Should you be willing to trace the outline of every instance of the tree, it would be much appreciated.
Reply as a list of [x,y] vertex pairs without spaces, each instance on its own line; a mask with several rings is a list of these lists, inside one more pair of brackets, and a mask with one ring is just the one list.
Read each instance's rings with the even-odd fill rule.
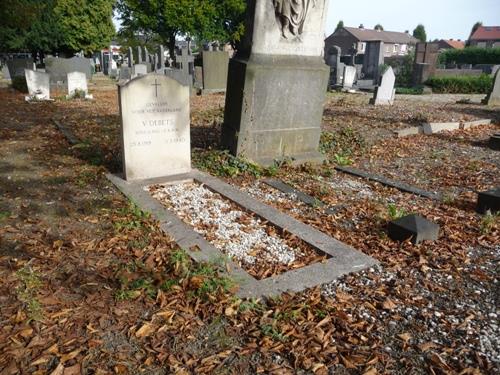
[[65,52],[74,53],[82,50],[87,53],[102,48],[108,44],[114,33],[114,27],[112,21],[112,7],[115,0],[47,0],[43,1],[35,0],[1,0],[0,5],[0,51],[28,51],[34,54],[48,52]]
[[243,34],[243,20],[246,4],[245,0],[118,0],[117,6],[122,24],[121,34],[143,34],[152,33],[157,34],[170,51],[170,56],[175,59],[175,44],[178,37],[193,37],[199,40],[217,40],[221,42],[237,42]]
[[475,32],[479,29],[479,27],[483,26],[483,23],[480,21],[479,21],[475,23],[472,28],[470,33],[469,40]]
[[415,29],[413,32],[413,36],[420,41],[425,43],[427,40],[427,36],[425,28],[423,24],[419,24]]
[[374,29],[380,31],[384,31],[384,29],[382,25],[380,24],[376,24],[378,25],[375,25]]
[[108,45],[115,34],[114,24],[112,20],[114,0],[57,0],[57,4],[54,10],[56,16],[59,24],[60,31],[63,36],[63,44],[62,48],[66,51],[72,53],[83,50],[87,54],[93,51],[99,50]]
[[337,25],[335,31],[335,32],[343,28],[344,28],[344,24],[343,20],[340,20]]

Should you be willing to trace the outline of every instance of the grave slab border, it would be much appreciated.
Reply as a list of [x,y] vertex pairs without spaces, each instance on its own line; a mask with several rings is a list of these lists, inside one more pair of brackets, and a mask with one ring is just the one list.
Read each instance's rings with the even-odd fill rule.
[[262,180],[263,183],[286,194],[292,194],[296,195],[298,200],[307,205],[311,207],[319,207],[323,209],[326,214],[330,215],[334,215],[346,207],[343,205],[329,206],[322,201],[305,193],[301,191],[296,189],[290,185],[283,182],[283,181],[271,178]]
[[443,200],[440,194],[427,191],[410,185],[405,183],[391,180],[379,175],[377,175],[354,168],[350,167],[344,167],[336,166],[335,170],[348,174],[363,178],[383,184],[383,185],[395,188],[401,191],[424,197],[430,199],[438,201]]
[[175,176],[136,181],[125,181],[121,177],[111,174],[107,174],[107,178],[126,196],[142,210],[150,213],[160,224],[161,229],[170,236],[196,262],[208,262],[228,258],[191,227],[180,219],[175,212],[169,210],[143,189],[148,185],[191,181],[195,181],[204,185],[211,190],[236,203],[246,210],[255,214],[273,225],[283,229],[295,235],[316,249],[331,257],[324,262],[312,264],[299,269],[288,271],[282,274],[261,280],[257,280],[231,260],[227,260],[227,275],[239,284],[238,298],[258,298],[264,296],[275,296],[287,291],[298,292],[322,284],[331,282],[346,274],[359,271],[379,264],[376,260],[349,246],[285,214],[280,211],[257,200],[215,177],[206,174],[197,170],[193,170],[189,173]]

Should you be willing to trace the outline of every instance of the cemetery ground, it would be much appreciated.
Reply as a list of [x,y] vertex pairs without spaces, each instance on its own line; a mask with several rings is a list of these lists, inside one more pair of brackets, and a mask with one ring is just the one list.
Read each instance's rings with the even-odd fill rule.
[[[223,261],[194,265],[149,215],[125,199],[106,178],[104,173],[120,171],[118,101],[115,88],[93,90],[94,101],[56,99],[55,103],[25,103],[22,94],[0,88],[0,155],[0,374],[69,374],[187,374],[191,373],[350,374],[494,374],[500,370],[500,347],[498,277],[500,226],[498,216],[475,213],[476,192],[500,186],[499,153],[486,147],[489,136],[499,130],[500,112],[475,103],[457,104],[457,96],[397,97],[394,107],[369,107],[367,95],[329,94],[325,109],[321,148],[329,162],[323,166],[292,167],[286,161],[270,168],[261,168],[218,151],[224,95],[192,97],[193,166],[219,177],[266,203],[375,258],[381,265],[305,292],[258,300],[240,300],[233,295],[238,285],[223,276]],[[395,242],[387,237],[387,222],[406,213],[417,213],[441,225],[440,240],[417,245]],[[428,136],[421,134],[406,138],[393,138],[394,130],[429,122],[468,121],[490,117],[494,124]],[[348,165],[441,194],[441,200],[431,200],[334,170],[335,166]],[[278,192],[263,181],[268,178],[278,179],[316,198],[311,206],[299,201],[297,195]],[[336,209],[334,214],[327,214],[320,201]],[[71,145],[54,120],[74,139]]]

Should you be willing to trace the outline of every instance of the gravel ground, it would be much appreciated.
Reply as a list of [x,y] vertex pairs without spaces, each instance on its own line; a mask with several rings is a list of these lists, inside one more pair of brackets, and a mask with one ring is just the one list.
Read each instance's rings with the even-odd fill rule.
[[[304,258],[311,256],[311,252],[315,254],[313,260],[319,260],[319,256],[310,247],[300,246],[294,246],[259,218],[241,210],[218,194],[213,192],[202,185],[194,184],[182,184],[178,185],[159,185],[148,187],[151,194],[166,206],[174,210],[180,218],[193,227],[195,231],[205,236],[214,246],[239,263],[252,274],[263,275],[261,268],[268,268],[270,263],[287,268],[297,268]],[[296,241],[293,245],[299,245]]]

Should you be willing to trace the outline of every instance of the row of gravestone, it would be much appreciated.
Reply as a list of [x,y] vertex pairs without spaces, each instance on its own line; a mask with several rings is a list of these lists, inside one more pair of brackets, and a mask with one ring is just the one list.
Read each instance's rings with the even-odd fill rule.
[[[373,97],[370,102],[371,104],[378,105],[391,105],[394,103],[395,95],[395,86],[396,78],[392,67],[388,67],[386,71],[382,75],[380,79],[380,84],[375,88],[375,92]],[[356,73],[356,68],[352,66],[344,66],[343,81],[343,85],[344,90],[349,91],[353,90]]]
[[[61,84],[65,83],[69,72],[80,72],[85,74],[87,80],[90,80],[92,76],[92,67],[90,59],[78,57],[73,57],[68,59],[62,58],[49,57],[45,59],[45,72],[49,74],[50,83],[55,84],[59,83]],[[5,68],[3,69],[4,79],[11,79],[15,77],[23,77],[25,74],[25,69],[29,69],[36,70],[32,59],[14,59],[6,61]]]
[[224,51],[202,51],[202,66],[194,66],[194,56],[188,53],[188,49],[183,49],[181,53],[178,57],[178,69],[168,68],[157,69],[153,71],[150,64],[132,64],[132,66],[121,66],[117,75],[118,81],[124,81],[153,72],[164,74],[173,78],[184,81],[204,93],[222,92],[226,91],[229,62],[229,54]]
[[[395,97],[395,84],[396,78],[392,67],[388,67],[386,71],[382,75],[380,81],[380,85],[376,87],[374,95],[370,103],[376,105],[392,105]],[[498,70],[494,76],[493,84],[491,90],[487,96],[482,103],[491,106],[500,106],[500,70]],[[344,89],[349,90],[353,88],[356,72],[354,67],[348,66],[344,67],[343,85]]]
[[[50,75],[47,73],[30,69],[25,69],[25,75],[29,96],[25,97],[27,101],[35,100],[37,101],[50,100]],[[88,94],[87,79],[85,73],[79,72],[69,72],[66,77],[65,80],[67,84],[68,92],[68,98],[79,97],[89,99],[93,98]]]

